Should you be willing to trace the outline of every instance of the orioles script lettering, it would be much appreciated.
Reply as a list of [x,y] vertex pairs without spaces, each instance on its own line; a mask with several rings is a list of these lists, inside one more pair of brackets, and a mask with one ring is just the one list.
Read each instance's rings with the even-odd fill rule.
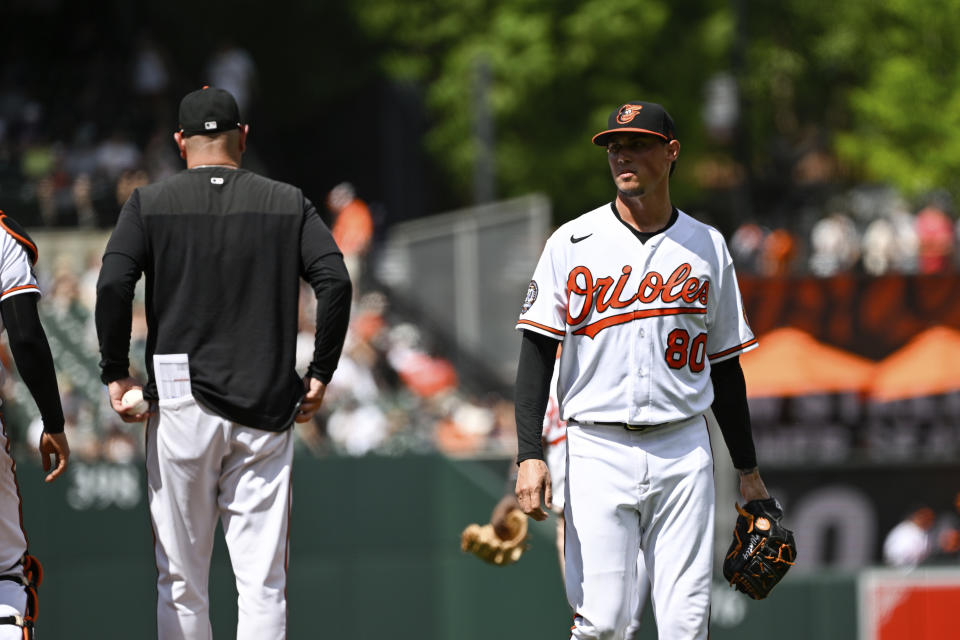
[[[629,307],[638,301],[646,305],[659,301],[666,305],[676,305],[657,308],[648,308],[607,317],[578,329],[573,333],[593,337],[605,328],[637,319],[656,316],[705,313],[709,294],[709,282],[690,275],[693,269],[689,263],[682,263],[666,278],[659,272],[651,270],[642,277],[635,292],[623,294],[633,269],[630,265],[625,265],[616,281],[610,275],[594,279],[592,272],[586,266],[577,266],[569,272],[567,283],[568,298],[566,322],[570,325],[577,325],[585,321],[594,309],[598,314],[610,309],[619,309]],[[679,302],[689,304],[698,302],[704,306],[692,307],[674,304]],[[582,299],[582,305],[577,303]]]

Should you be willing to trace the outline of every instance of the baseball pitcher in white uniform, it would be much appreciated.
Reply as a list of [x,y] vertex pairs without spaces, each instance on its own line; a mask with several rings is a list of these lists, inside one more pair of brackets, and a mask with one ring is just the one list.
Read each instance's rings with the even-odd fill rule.
[[515,493],[524,512],[541,521],[553,505],[552,477],[542,454],[541,431],[557,347],[562,344],[557,384],[560,418],[567,422],[566,484],[564,491],[566,593],[575,616],[570,640],[624,639],[632,617],[640,557],[648,572],[652,606],[660,640],[703,640],[707,638],[712,576],[715,496],[712,455],[705,412],[712,407],[740,480],[740,491],[745,501],[770,497],[758,472],[739,354],[757,345],[745,316],[732,260],[721,233],[672,206],[668,183],[681,149],[672,118],[660,104],[636,101],[619,106],[592,142],[605,148],[617,193],[615,200],[564,224],[548,240],[530,283],[517,326],[523,333],[515,396],[518,437],[518,475]]

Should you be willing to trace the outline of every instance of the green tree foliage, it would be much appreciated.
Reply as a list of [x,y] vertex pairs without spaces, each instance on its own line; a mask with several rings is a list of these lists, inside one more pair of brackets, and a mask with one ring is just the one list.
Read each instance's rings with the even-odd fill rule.
[[891,184],[910,197],[943,187],[960,197],[960,111],[956,108],[960,102],[960,0],[874,0],[869,2],[824,0],[788,0],[776,3],[751,3],[745,16],[746,54],[741,78],[753,171],[762,181],[788,181],[791,163],[806,150],[819,145],[835,153],[842,163],[842,175],[851,181],[871,181]]
[[[421,86],[432,123],[425,143],[452,185],[469,202],[478,148],[473,126],[479,95],[476,81],[478,64],[488,64],[492,78],[487,99],[493,117],[498,198],[540,189],[552,198],[560,222],[610,197],[611,187],[601,153],[588,142],[614,106],[632,98],[663,102],[676,118],[683,149],[673,188],[679,202],[708,204],[712,196],[693,170],[702,159],[741,160],[755,196],[762,191],[774,200],[790,187],[795,163],[811,148],[831,152],[840,160],[841,176],[851,180],[885,182],[914,197],[937,187],[960,193],[960,37],[960,0],[840,0],[784,0],[780,2],[750,2],[746,0],[553,0],[408,0],[402,3],[356,0],[352,6],[361,29],[385,53],[380,64],[392,79]],[[724,142],[711,139],[703,128],[704,87],[712,74],[731,70],[738,78],[743,106],[742,137]]]
[[897,185],[907,194],[914,195],[938,188],[944,188],[960,196],[960,62],[960,3],[956,0],[928,0],[918,3],[889,0],[875,9],[870,21],[876,26],[862,33],[867,56],[863,82],[854,87],[849,94],[851,126],[836,136],[837,151],[847,160],[863,167],[870,177]]
[[[729,66],[730,15],[725,2],[702,0],[671,2],[664,0],[554,0],[411,0],[401,3],[359,0],[353,3],[359,24],[385,52],[381,65],[396,82],[410,82],[422,87],[432,122],[426,141],[428,150],[446,172],[446,179],[469,201],[479,144],[474,132],[478,101],[485,100],[493,119],[497,192],[498,198],[534,191],[548,193],[561,221],[610,199],[612,187],[603,152],[589,140],[603,126],[610,111],[626,100],[643,99],[665,103],[677,121],[686,157],[704,146],[700,115],[705,77]],[[477,89],[479,65],[487,65],[492,80],[485,95]],[[691,188],[690,173],[677,172],[678,189]]]

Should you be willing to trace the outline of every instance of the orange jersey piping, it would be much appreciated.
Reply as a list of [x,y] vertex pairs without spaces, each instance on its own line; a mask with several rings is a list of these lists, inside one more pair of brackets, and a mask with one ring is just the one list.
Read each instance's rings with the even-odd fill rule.
[[557,329],[531,321],[520,319],[517,324],[524,324],[532,326],[549,332],[556,335],[563,336],[565,335],[565,332]]
[[753,339],[740,345],[733,347],[712,355],[708,355],[708,359],[711,360],[728,355],[737,351],[745,349],[757,343],[757,338]]
[[548,446],[552,446],[564,441],[567,437],[568,436],[564,435],[553,440],[549,441],[546,443]]
[[31,289],[39,291],[39,286],[30,284],[32,285],[23,285],[12,288],[2,292],[1,296],[5,296],[11,293],[22,290]]

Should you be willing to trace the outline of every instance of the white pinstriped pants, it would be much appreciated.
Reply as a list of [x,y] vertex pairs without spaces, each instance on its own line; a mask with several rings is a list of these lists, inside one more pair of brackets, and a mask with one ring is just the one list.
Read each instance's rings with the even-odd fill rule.
[[158,597],[157,612],[159,640],[211,640],[208,591],[209,571],[217,520],[222,524],[238,591],[238,640],[281,640],[286,637],[286,589],[293,438],[292,429],[277,433],[242,426],[215,415],[188,396],[159,402],[159,411],[147,423],[147,463],[148,499],[156,541],[155,550],[158,573]]

